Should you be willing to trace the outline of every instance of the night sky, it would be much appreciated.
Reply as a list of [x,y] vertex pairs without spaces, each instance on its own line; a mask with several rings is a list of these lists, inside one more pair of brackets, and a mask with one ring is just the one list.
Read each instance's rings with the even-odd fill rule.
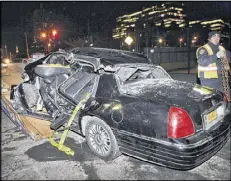
[[[142,7],[149,7],[156,4],[162,2],[145,1],[147,2],[125,2],[121,1],[113,2],[77,2],[79,1],[74,2],[68,1],[70,2],[43,2],[44,8],[57,11],[61,13],[65,12],[77,23],[81,24],[85,23],[87,19],[91,18],[96,23],[102,25],[107,25],[109,29],[115,27],[115,20],[118,16],[138,11],[142,9]],[[186,4],[185,9],[188,15],[189,19],[220,17],[230,18],[231,2],[200,2],[197,1],[193,2],[182,2]],[[15,26],[20,22],[20,18],[26,16],[30,16],[35,9],[39,8],[40,2],[25,2],[1,2],[2,6],[1,16],[2,20],[1,22],[3,28],[7,26]]]
[[[25,31],[18,27],[24,27],[25,21],[31,17],[34,10],[39,8],[42,2],[45,9],[54,11],[59,14],[64,14],[68,15],[75,24],[79,27],[87,27],[87,21],[90,21],[91,25],[92,31],[109,31],[108,36],[112,36],[111,35],[112,28],[115,28],[116,24],[116,17],[126,14],[136,12],[142,10],[142,7],[150,7],[159,3],[163,3],[164,1],[155,2],[153,1],[140,2],[136,1],[130,2],[132,1],[123,2],[125,1],[109,2],[111,1],[101,2],[103,1],[93,2],[86,1],[80,2],[76,1],[74,2],[70,1],[62,2],[57,1],[49,2],[50,1],[36,2],[28,1],[20,2],[14,1],[16,2],[1,2],[1,31],[2,29],[1,37],[4,33],[8,32],[8,28],[15,29],[12,31]],[[216,1],[206,2],[208,1],[200,2],[196,1],[192,2],[183,2],[185,5],[185,11],[189,19],[192,20],[208,18],[225,18],[229,20],[231,19],[231,2],[214,2]]]

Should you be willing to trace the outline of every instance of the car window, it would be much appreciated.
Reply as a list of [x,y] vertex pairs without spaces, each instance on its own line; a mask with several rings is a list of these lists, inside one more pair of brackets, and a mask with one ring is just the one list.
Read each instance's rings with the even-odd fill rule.
[[124,82],[125,81],[135,73],[138,69],[138,68],[123,67],[121,67],[116,74],[117,74],[120,79],[120,80]]
[[60,64],[64,66],[69,64],[66,60],[66,56],[67,55],[58,53],[54,53],[50,55],[45,61],[46,64]]
[[128,83],[131,81],[145,79],[149,78],[150,79],[158,79],[167,78],[171,78],[169,74],[166,71],[159,67],[121,67],[116,73],[116,74],[120,80],[121,81],[124,83]]

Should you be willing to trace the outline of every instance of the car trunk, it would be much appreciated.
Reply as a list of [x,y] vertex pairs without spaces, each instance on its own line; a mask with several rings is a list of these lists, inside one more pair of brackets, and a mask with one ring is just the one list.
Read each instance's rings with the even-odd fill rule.
[[[194,125],[196,131],[203,129],[207,130],[215,124],[221,119],[222,115],[223,98],[223,94],[213,89],[208,88],[195,84],[187,82],[179,81],[171,79],[147,79],[143,80],[138,80],[129,82],[121,86],[121,91],[125,94],[136,96],[143,99],[151,102],[157,100],[165,103],[170,106],[180,107],[186,110],[189,114],[193,121]],[[202,117],[204,120],[203,122]],[[218,109],[218,111],[215,110]]]

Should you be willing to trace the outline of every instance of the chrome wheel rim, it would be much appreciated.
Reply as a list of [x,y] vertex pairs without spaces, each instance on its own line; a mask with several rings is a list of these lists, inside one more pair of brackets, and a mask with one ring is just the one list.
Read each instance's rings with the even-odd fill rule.
[[109,135],[105,129],[101,126],[97,124],[93,124],[89,129],[89,142],[91,146],[99,155],[104,156],[108,154],[109,154],[111,146],[111,141]]

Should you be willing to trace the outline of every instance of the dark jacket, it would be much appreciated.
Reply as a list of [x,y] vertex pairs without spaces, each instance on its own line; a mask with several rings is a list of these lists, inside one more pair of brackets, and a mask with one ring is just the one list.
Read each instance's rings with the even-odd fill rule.
[[[219,50],[218,47],[220,45],[214,45],[213,43],[209,42],[208,43],[208,44],[211,48],[213,52],[213,55],[208,55],[208,52],[207,51],[203,46],[198,48],[196,55],[198,60],[197,61],[199,65],[204,66],[208,66],[208,65],[216,62],[216,63],[218,70],[218,74],[221,74],[221,62],[219,58],[217,58],[216,54]],[[231,63],[230,56],[230,52],[226,50],[226,52],[228,59],[229,63]]]

